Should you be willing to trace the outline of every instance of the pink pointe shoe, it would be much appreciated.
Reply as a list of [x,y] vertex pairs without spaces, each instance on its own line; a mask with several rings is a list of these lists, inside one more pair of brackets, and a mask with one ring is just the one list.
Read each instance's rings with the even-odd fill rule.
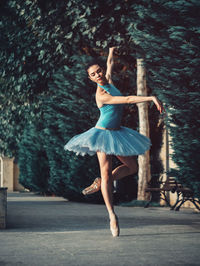
[[120,233],[120,230],[119,225],[118,218],[115,214],[116,223],[114,227],[112,224],[110,220],[110,229],[113,237],[118,237]]
[[96,192],[100,190],[101,186],[101,178],[99,177],[98,176],[90,186],[85,188],[82,192],[84,195],[88,195]]

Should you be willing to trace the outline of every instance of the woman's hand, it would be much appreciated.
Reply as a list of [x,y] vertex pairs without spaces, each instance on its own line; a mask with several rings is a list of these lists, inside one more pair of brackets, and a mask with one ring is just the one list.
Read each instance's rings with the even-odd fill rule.
[[117,48],[118,47],[110,47],[109,49],[109,53],[113,53]]
[[152,96],[152,100],[156,106],[158,111],[161,113],[165,112],[164,108],[161,103],[157,98],[158,97]]
[[116,46],[112,46],[114,47],[109,47],[110,50],[113,50],[117,48]]

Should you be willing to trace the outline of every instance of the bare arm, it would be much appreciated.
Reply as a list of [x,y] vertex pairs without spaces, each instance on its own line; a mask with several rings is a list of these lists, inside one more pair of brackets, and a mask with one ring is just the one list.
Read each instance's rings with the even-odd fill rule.
[[111,47],[113,48],[109,48],[109,54],[107,60],[107,67],[106,74],[106,78],[110,84],[111,82],[112,84],[112,73],[114,62],[113,55],[115,47]]
[[105,93],[107,92],[101,92],[97,97],[98,101],[101,102],[102,106],[104,104],[133,104],[145,102],[153,101],[157,108],[160,113],[161,113],[165,110],[164,109],[158,99],[154,96],[133,96],[135,95],[127,96],[110,96],[112,95]]

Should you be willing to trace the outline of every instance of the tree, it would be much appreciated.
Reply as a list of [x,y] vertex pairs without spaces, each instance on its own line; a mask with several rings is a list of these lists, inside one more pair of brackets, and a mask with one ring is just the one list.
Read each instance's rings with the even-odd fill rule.
[[[145,154],[139,156],[138,159],[139,170],[138,173],[138,194],[137,199],[140,200],[146,200],[149,198],[148,197],[145,191],[147,184],[150,180],[151,179],[150,172],[150,155],[148,150]],[[146,72],[144,64],[144,59],[137,59],[137,95],[143,96],[147,96],[146,76]],[[149,127],[148,108],[148,104],[146,103],[140,103],[138,104],[139,114],[139,125],[140,133],[148,137],[150,136],[149,131]]]

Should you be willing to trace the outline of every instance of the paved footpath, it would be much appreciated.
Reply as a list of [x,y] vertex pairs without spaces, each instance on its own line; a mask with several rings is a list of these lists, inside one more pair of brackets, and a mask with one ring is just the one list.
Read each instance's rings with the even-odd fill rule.
[[113,238],[109,230],[109,223],[104,205],[91,204],[71,202],[59,197],[43,197],[35,195],[31,193],[20,193],[16,192],[8,194],[8,209],[7,230],[0,230],[0,266],[81,266],[89,265],[92,266],[133,266],[131,265],[140,266],[172,266],[179,265],[184,266],[200,265],[200,214],[190,209],[182,209],[178,212],[170,211],[169,208],[150,208],[146,209],[139,207],[128,207],[116,206],[117,215],[118,213],[121,230],[120,238]]

